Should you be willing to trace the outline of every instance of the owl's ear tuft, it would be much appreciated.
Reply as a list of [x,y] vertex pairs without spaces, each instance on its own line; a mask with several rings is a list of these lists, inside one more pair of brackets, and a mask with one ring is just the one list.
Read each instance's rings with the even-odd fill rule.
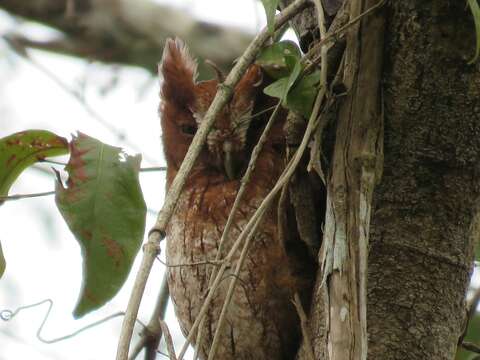
[[177,38],[175,39],[167,39],[165,45],[161,63],[158,69],[159,75],[163,80],[161,92],[161,96],[164,101],[171,102],[181,106],[187,107],[194,101],[194,93],[195,81],[197,73],[197,62],[190,54],[189,49],[181,39]]

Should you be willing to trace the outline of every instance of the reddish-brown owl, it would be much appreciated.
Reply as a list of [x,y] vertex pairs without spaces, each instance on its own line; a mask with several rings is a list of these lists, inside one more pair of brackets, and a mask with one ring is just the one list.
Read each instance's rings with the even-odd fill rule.
[[[167,230],[167,262],[172,265],[197,263],[215,259],[219,242],[229,213],[240,185],[240,179],[246,168],[253,148],[265,124],[265,118],[251,116],[261,90],[262,73],[259,67],[251,66],[235,89],[233,97],[218,117],[204,147],[187,181]],[[274,206],[266,216],[252,243],[229,308],[216,359],[293,359],[300,340],[299,320],[291,301],[296,291],[304,295],[309,291],[314,273],[306,251],[297,249],[293,241],[284,244],[278,235],[276,209]],[[217,80],[196,82],[196,63],[191,57],[185,45],[179,40],[167,40],[160,70],[163,77],[160,108],[164,150],[167,162],[167,188],[175,177],[195,133],[217,90]],[[255,210],[274,185],[284,167],[284,161],[281,131],[283,124],[279,123],[262,150],[225,247],[229,249]],[[168,267],[168,282],[176,313],[184,334],[188,333],[205,299],[212,265],[201,265]],[[204,322],[203,339],[199,351],[201,359],[206,359],[215,331],[218,320],[233,267],[217,290]]]

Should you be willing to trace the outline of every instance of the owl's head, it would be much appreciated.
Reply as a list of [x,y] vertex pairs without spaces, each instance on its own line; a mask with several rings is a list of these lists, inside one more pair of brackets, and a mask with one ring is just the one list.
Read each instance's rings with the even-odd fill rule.
[[[218,81],[214,80],[196,82],[197,63],[191,56],[187,47],[181,40],[168,39],[165,45],[162,63],[158,70],[163,79],[160,111],[164,149],[168,167],[176,170],[181,165],[192,139],[201,123],[217,91]],[[227,178],[231,179],[236,177],[248,158],[247,134],[252,123],[252,112],[255,100],[262,78],[260,67],[253,65],[247,72],[235,88],[232,99],[223,109],[217,117],[212,129],[208,135],[206,144],[194,166],[211,171],[223,172]]]

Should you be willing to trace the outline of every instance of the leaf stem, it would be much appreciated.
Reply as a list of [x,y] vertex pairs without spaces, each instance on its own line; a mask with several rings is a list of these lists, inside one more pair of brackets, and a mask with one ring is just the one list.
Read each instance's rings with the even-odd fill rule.
[[18,194],[6,196],[0,196],[0,203],[6,201],[21,200],[19,199],[32,198],[45,196],[54,195],[56,191],[46,191],[48,192],[43,192],[27,194]]

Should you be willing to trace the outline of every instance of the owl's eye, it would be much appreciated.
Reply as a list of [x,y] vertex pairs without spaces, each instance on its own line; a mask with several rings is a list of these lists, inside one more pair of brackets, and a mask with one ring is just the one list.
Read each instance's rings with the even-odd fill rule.
[[193,125],[183,124],[180,127],[181,130],[183,134],[190,136],[194,136],[196,132],[197,128],[197,127]]

